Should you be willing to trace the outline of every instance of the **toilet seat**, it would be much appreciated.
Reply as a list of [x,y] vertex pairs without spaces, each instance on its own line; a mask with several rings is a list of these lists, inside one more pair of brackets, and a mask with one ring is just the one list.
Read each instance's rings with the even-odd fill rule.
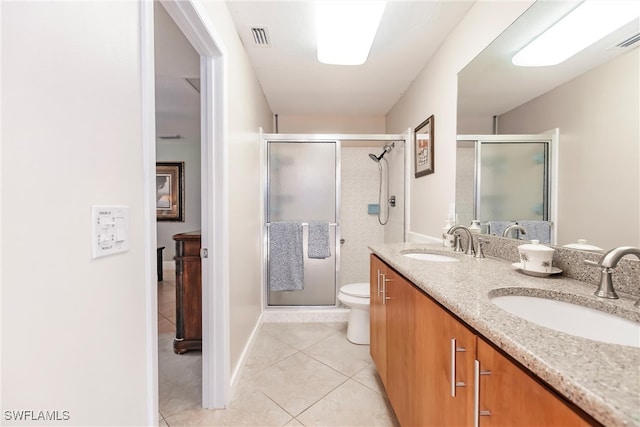
[[362,283],[355,283],[342,286],[340,290],[343,294],[355,297],[364,298],[370,298],[370,287],[369,283],[364,282]]

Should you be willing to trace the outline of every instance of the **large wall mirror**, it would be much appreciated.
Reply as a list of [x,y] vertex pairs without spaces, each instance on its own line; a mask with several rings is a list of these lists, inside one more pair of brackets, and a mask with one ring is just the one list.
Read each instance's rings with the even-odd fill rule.
[[[623,245],[640,247],[640,41],[623,47],[618,45],[640,32],[640,20],[636,19],[561,64],[544,67],[517,67],[511,64],[511,58],[516,52],[575,7],[579,1],[538,1],[458,74],[458,134],[539,134],[558,129],[557,158],[557,173],[552,178],[557,194],[554,243],[558,245],[572,244],[581,239],[606,250]],[[473,207],[468,195],[475,193],[474,183],[475,153],[468,141],[459,141],[457,154],[456,210],[461,220],[473,214]]]

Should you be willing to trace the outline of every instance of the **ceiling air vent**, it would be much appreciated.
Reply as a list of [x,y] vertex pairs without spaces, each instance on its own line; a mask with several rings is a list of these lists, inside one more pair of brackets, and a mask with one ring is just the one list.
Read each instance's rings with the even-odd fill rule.
[[270,47],[270,40],[268,31],[266,27],[252,27],[251,30],[253,37],[254,42],[256,46],[263,47]]
[[626,48],[634,44],[639,41],[640,41],[640,33],[638,33],[617,44],[616,46],[622,48]]

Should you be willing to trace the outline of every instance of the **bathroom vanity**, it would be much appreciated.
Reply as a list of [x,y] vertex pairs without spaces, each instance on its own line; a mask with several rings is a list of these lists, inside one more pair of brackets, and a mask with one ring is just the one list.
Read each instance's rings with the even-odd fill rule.
[[201,350],[202,346],[202,290],[200,250],[201,246],[201,231],[190,232],[177,234],[172,237],[176,243],[176,253],[175,257],[176,269],[176,336],[173,344],[175,353],[181,354],[191,350]]
[[[528,294],[568,295],[597,304],[611,304],[611,311],[640,322],[640,310],[633,307],[635,299],[625,296],[618,300],[604,303],[592,295],[594,289],[588,284],[560,276],[543,278],[527,276],[515,270],[509,262],[491,258],[481,260],[451,252],[439,245],[401,243],[371,246],[371,353],[394,410],[401,425],[441,426],[456,425],[506,426],[525,425],[564,426],[595,425],[640,425],[640,348],[606,343],[567,334],[543,327],[506,312],[491,302],[491,295]],[[438,262],[405,257],[406,252],[438,254],[456,258],[457,262]]]

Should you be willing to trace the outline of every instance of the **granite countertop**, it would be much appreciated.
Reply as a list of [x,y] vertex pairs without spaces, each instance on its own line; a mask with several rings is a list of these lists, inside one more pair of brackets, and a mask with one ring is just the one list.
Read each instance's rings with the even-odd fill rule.
[[[620,300],[604,300],[593,295],[594,285],[557,275],[542,278],[525,275],[513,267],[511,262],[489,257],[481,260],[454,252],[437,244],[395,243],[369,246],[371,251],[491,342],[515,359],[564,396],[604,425],[629,426],[640,426],[640,348],[604,343],[574,336],[543,327],[506,312],[492,303],[488,295],[529,294],[551,291],[560,299],[574,301],[640,322],[640,309],[633,306],[636,298],[620,293]],[[422,252],[448,255],[459,258],[460,262],[432,262],[416,260],[401,255],[407,252]]]

